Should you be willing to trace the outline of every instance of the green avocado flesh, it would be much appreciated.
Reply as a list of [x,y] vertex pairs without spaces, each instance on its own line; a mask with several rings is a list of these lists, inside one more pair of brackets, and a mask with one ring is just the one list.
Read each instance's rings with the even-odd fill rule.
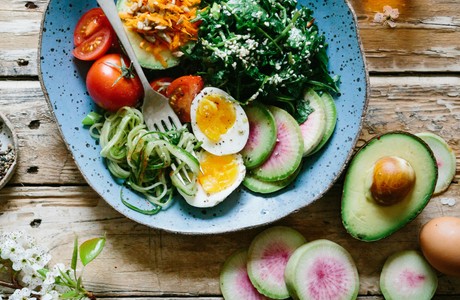
[[[419,138],[414,135],[404,132],[390,132],[372,139],[357,152],[350,164],[345,177],[342,199],[342,221],[346,229],[353,237],[365,241],[375,241],[386,237],[400,229],[419,214],[427,204],[433,194],[437,179],[437,165],[433,154],[429,147]],[[395,156],[404,159],[411,165],[415,173],[415,184],[409,193],[398,203],[387,206],[380,205],[373,199],[369,189],[372,183],[373,167],[376,161],[385,156]]]
[[[158,60],[154,56],[151,52],[147,51],[140,46],[142,42],[148,43],[143,37],[143,36],[136,32],[130,30],[125,27],[126,33],[135,53],[139,63],[142,67],[150,69],[164,69],[169,68],[175,66],[179,64],[179,58],[173,55],[170,50],[165,50],[160,53],[166,63],[166,67]],[[117,0],[117,8],[119,12],[124,12],[129,8],[126,0]]]

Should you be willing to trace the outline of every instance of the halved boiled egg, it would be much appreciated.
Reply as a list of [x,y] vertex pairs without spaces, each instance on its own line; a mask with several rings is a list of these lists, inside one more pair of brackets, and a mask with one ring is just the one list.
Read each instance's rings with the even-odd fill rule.
[[220,89],[212,87],[205,87],[193,100],[191,106],[191,124],[193,132],[198,141],[202,142],[202,148],[211,153],[217,155],[224,155],[237,153],[243,149],[248,139],[249,133],[249,121],[242,107],[228,94],[224,91]]
[[197,181],[197,193],[193,196],[187,195],[179,190],[181,194],[188,203],[193,206],[202,208],[215,206],[227,198],[242,182],[245,176],[246,171],[241,154],[231,154],[220,156],[215,155],[206,151],[202,151],[196,155],[200,163],[200,170]]

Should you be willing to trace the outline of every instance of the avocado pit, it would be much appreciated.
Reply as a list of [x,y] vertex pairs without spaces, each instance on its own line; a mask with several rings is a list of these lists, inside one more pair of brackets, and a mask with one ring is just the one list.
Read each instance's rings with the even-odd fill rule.
[[415,172],[409,162],[402,158],[395,156],[386,156],[377,160],[374,165],[370,190],[372,197],[377,204],[385,206],[393,205],[402,201],[413,188],[416,180]]

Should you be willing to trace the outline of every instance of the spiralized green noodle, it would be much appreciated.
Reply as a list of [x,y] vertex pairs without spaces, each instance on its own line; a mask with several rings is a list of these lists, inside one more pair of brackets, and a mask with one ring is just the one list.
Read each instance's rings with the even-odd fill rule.
[[154,214],[165,208],[171,203],[175,187],[188,195],[195,195],[197,188],[197,177],[199,170],[199,162],[193,154],[194,150],[198,148],[199,144],[194,135],[185,127],[167,132],[149,131],[146,127],[142,113],[137,109],[129,107],[124,107],[115,113],[105,115],[103,122],[93,124],[90,128],[90,135],[99,140],[102,149],[100,153],[105,159],[109,170],[112,175],[124,181],[125,185],[144,196],[153,206],[153,210],[144,210],[129,203],[122,197],[123,203],[136,211],[146,214]]

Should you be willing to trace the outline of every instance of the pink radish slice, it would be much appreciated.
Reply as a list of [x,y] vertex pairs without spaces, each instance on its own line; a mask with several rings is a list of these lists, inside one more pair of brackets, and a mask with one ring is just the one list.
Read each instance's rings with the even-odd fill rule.
[[300,124],[300,129],[303,137],[304,143],[304,147],[303,156],[310,154],[321,142],[326,131],[326,114],[324,105],[323,101],[319,95],[313,90],[308,90],[305,96],[305,100],[303,101],[308,101],[310,105],[314,111],[309,115],[307,119],[304,123]]
[[247,270],[250,279],[255,288],[261,293],[268,297],[275,299],[285,299],[289,297],[289,293],[284,280],[284,271],[287,263],[290,257],[295,250],[306,242],[305,238],[297,231],[291,228],[282,226],[276,226],[265,230],[256,236],[249,247],[248,254]]
[[434,194],[439,194],[447,190],[449,186],[454,178],[456,173],[456,158],[455,154],[452,149],[446,141],[441,137],[433,133],[427,132],[423,132],[415,134],[419,137],[429,146],[435,156],[438,168],[438,176]]
[[432,298],[437,289],[438,281],[436,273],[422,255],[421,253],[415,250],[404,250],[391,255],[386,261],[382,269],[380,280],[380,287],[385,299],[412,300],[412,299],[423,300],[428,300]]
[[275,120],[272,114],[267,107],[259,103],[254,102],[244,108],[249,121],[249,136],[246,145],[240,153],[242,155],[245,166],[249,169],[252,169],[259,166],[265,162],[272,152],[276,142],[276,136],[277,138]]
[[269,182],[282,180],[287,178],[296,171],[302,161],[303,147],[303,141],[299,126],[294,118],[286,111],[278,107],[270,106],[269,109],[274,117],[277,128],[277,137],[275,147],[266,161],[260,166],[252,170],[251,174],[258,179]]
[[240,249],[231,255],[224,264],[220,276],[220,289],[225,300],[241,300],[245,299],[250,300],[262,300],[269,299],[258,292],[252,284],[247,274],[247,249]]
[[304,300],[308,299],[315,300],[343,300],[356,299],[359,289],[359,276],[354,261],[348,252],[341,246],[329,240],[321,239],[306,244],[295,251],[288,263],[285,270],[285,279],[288,289],[292,296],[296,299]]

